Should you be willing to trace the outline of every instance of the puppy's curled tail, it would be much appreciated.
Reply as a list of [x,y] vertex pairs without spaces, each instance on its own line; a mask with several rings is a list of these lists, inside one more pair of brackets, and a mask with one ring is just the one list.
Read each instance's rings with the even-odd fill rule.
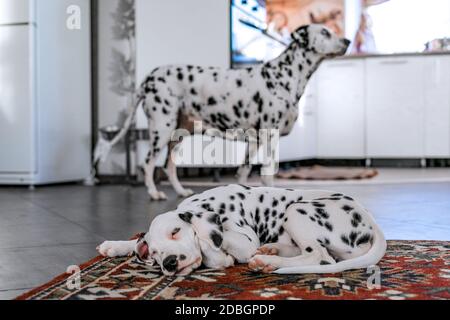
[[143,100],[145,96],[144,90],[140,90],[136,95],[135,99],[135,103],[132,110],[128,116],[120,132],[110,141],[108,141],[101,137],[98,142],[94,154],[94,165],[101,161],[102,162],[106,161],[107,157],[114,146],[121,140],[125,137],[130,128],[139,106]]
[[374,237],[374,241],[369,251],[365,254],[359,257],[339,262],[335,264],[325,265],[317,265],[282,268],[273,273],[280,274],[317,274],[338,273],[350,270],[359,269],[366,269],[379,263],[386,253],[387,245],[385,238],[379,227],[374,223],[374,227],[376,231]]

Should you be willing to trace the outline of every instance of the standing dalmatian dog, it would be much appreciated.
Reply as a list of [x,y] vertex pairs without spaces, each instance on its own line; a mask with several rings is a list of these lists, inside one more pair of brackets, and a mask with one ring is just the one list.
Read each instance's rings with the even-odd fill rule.
[[[170,140],[175,129],[186,129],[192,134],[193,120],[202,121],[204,130],[217,129],[224,134],[227,129],[253,130],[257,132],[262,129],[278,129],[281,136],[289,135],[299,115],[298,105],[308,81],[324,59],[345,54],[351,41],[340,38],[321,25],[310,25],[299,28],[292,35],[293,41],[287,50],[277,58],[266,63],[245,69],[228,70],[212,67],[207,68],[187,65],[175,65],[157,68],[144,80],[136,97],[137,102],[123,129],[98,158],[104,158],[110,149],[125,136],[132,122],[138,106],[142,104],[149,121],[150,147],[145,167],[146,183],[150,197],[154,200],[165,200],[167,195],[158,191],[154,182],[154,173],[157,160],[164,147],[169,146],[169,155],[166,167],[166,173],[175,190],[180,196],[187,197],[194,193],[190,190],[184,189],[178,180],[176,166],[171,155],[176,143]],[[253,159],[262,143],[255,137],[249,140],[246,159]],[[239,169],[239,183],[244,184],[251,170],[250,165],[245,165]],[[265,175],[261,177],[265,185],[273,186],[273,175]]]
[[97,248],[102,255],[110,257],[125,256],[135,253],[140,260],[149,265],[158,264],[166,275],[187,275],[202,265],[211,268],[220,269],[229,267],[236,263],[247,263],[252,270],[270,273],[289,274],[316,273],[335,273],[353,269],[365,268],[377,264],[385,254],[386,242],[382,232],[367,210],[352,198],[340,193],[324,191],[311,191],[268,188],[251,188],[239,185],[232,185],[224,187],[216,188],[185,200],[176,210],[160,215],[153,221],[147,234],[137,241],[106,241]]

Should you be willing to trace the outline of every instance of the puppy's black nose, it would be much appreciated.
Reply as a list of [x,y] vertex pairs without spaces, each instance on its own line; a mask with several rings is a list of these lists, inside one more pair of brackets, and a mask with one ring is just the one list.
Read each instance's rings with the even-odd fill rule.
[[345,45],[348,46],[351,44],[351,41],[347,39],[344,39],[342,40]]
[[164,269],[165,269],[170,272],[173,272],[177,270],[178,262],[177,260],[177,256],[173,255],[171,255],[164,259],[163,264]]

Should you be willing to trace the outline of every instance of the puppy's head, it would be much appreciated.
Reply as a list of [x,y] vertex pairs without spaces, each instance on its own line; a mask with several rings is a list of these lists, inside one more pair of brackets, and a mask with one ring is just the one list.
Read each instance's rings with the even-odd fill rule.
[[312,51],[325,57],[334,57],[344,55],[347,51],[351,43],[352,42],[344,38],[339,37],[329,29],[322,25],[312,24],[313,25],[304,26],[297,29],[292,35],[293,40],[297,42],[302,47]]
[[220,250],[222,243],[222,233],[219,226],[218,216],[209,212],[170,212],[156,217],[152,223],[149,231],[138,243],[135,251],[139,259],[148,263],[156,263],[160,266],[163,273],[168,276],[189,274],[202,265],[203,255],[207,250]]

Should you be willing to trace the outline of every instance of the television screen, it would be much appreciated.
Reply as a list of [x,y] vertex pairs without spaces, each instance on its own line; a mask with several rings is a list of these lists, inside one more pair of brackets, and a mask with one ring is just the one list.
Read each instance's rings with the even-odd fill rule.
[[340,35],[344,36],[344,0],[317,0],[313,1],[295,0],[232,0],[231,7],[232,49],[232,67],[238,67],[267,61],[276,57],[291,43],[291,33],[301,26],[313,23],[324,24]]
[[282,36],[271,34],[268,28],[267,19],[266,0],[232,0],[231,7],[232,43],[232,63],[233,67],[238,67],[258,63],[269,60],[280,54],[289,42],[289,32],[285,40]]

